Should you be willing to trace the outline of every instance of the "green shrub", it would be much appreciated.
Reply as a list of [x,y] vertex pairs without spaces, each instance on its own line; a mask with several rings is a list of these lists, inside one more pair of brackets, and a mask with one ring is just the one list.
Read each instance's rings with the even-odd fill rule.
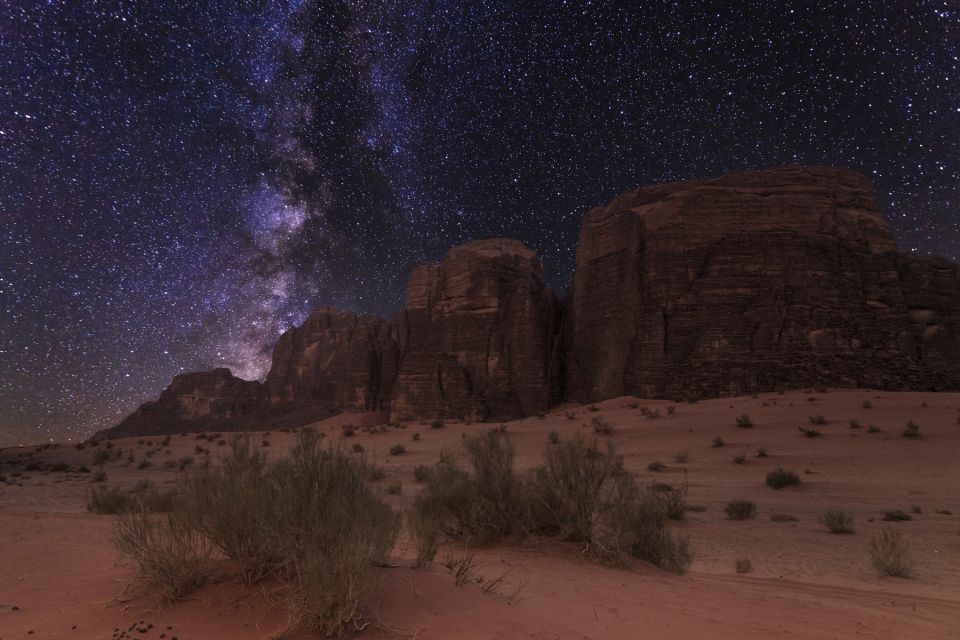
[[729,501],[725,508],[725,512],[728,519],[735,520],[745,520],[755,518],[757,511],[755,503],[745,500]]
[[835,534],[846,533],[853,533],[854,529],[854,516],[848,512],[840,510],[829,510],[820,515],[819,520],[830,532]]
[[766,479],[766,485],[774,489],[781,489],[790,486],[795,486],[802,483],[798,475],[791,471],[785,470],[781,468],[768,472]]
[[871,541],[870,554],[872,565],[881,577],[889,576],[896,577],[909,577],[913,570],[913,561],[908,549],[902,540],[900,533],[894,531],[888,527],[884,527],[879,538],[874,536]]

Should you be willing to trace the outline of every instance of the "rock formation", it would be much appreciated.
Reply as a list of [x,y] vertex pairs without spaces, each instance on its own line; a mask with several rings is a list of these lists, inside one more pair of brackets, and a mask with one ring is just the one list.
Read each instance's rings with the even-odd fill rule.
[[857,173],[833,167],[789,167],[637,189],[589,212],[582,221],[572,288],[562,305],[544,284],[540,262],[532,251],[515,240],[499,239],[471,242],[451,249],[442,263],[418,266],[408,278],[405,307],[394,322],[321,308],[279,340],[265,384],[242,381],[224,370],[178,376],[158,401],[145,404],[106,435],[161,433],[187,430],[295,426],[341,411],[389,411],[394,417],[508,419],[537,413],[562,400],[587,402],[628,394],[646,397],[695,398],[813,385],[894,389],[960,390],[960,268],[947,260],[914,256],[898,250],[868,182]]
[[534,252],[515,240],[496,239],[471,242],[451,249],[442,263],[422,265],[413,271],[408,281],[405,307],[398,324],[401,356],[390,404],[393,414],[435,418],[510,419],[541,412],[558,399],[552,371],[559,363],[553,350],[558,304],[542,279],[542,266]]
[[895,241],[877,206],[873,189],[860,174],[828,167],[787,167],[767,171],[731,174],[717,179],[658,185],[631,192],[587,214],[582,223],[570,302],[566,388],[569,399],[587,401],[627,394],[674,398],[728,395],[791,386],[830,385],[850,387],[941,389],[960,387],[958,267],[941,260],[918,258],[897,251]]

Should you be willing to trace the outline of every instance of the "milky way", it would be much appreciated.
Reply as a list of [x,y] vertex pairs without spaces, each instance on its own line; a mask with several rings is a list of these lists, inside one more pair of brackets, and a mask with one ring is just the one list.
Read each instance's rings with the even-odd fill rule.
[[179,372],[226,365],[245,378],[264,376],[274,340],[318,305],[390,316],[400,307],[404,279],[414,263],[439,259],[451,244],[500,234],[518,238],[538,251],[557,292],[570,280],[578,221],[588,209],[640,185],[790,163],[844,165],[873,179],[900,243],[911,250],[960,258],[960,8],[951,2],[522,2],[207,2],[134,2],[6,2],[0,15],[0,444],[85,436],[153,397]]

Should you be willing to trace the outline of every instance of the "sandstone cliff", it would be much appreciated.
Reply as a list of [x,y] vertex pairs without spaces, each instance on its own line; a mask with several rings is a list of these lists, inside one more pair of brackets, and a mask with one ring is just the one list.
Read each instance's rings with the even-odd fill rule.
[[562,400],[587,402],[628,394],[648,397],[693,398],[815,385],[930,390],[960,389],[960,268],[946,259],[916,257],[898,249],[869,183],[859,174],[833,167],[790,167],[640,188],[588,213],[582,221],[572,288],[562,305],[545,285],[539,258],[521,243],[505,239],[475,241],[453,248],[441,263],[421,265],[408,278],[405,307],[394,322],[322,308],[280,338],[266,383],[241,381],[224,369],[178,376],[158,401],[144,405],[107,434],[120,435],[300,424],[341,411],[390,411],[394,417],[506,419],[537,413]]

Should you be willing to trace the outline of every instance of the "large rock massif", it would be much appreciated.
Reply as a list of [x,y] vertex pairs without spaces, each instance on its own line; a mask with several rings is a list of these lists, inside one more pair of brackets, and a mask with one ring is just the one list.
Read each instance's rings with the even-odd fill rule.
[[240,429],[301,424],[342,411],[389,412],[396,418],[458,418],[502,420],[538,413],[563,400],[585,402],[623,395],[685,399],[814,385],[931,390],[960,389],[960,268],[946,259],[915,257],[898,249],[869,183],[859,174],[831,167],[789,167],[641,188],[588,213],[582,221],[572,288],[563,303],[545,285],[539,259],[517,240],[480,240],[453,248],[441,263],[418,266],[408,278],[405,308],[393,322],[322,308],[280,338],[266,383],[241,381],[224,369],[178,376],[157,402],[146,404],[105,435],[114,436],[206,429]]

